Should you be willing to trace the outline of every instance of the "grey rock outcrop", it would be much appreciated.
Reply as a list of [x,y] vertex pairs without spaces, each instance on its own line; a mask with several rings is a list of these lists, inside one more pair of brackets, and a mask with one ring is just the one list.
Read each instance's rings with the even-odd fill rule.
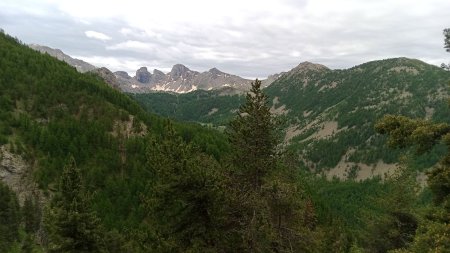
[[140,83],[146,84],[150,83],[151,79],[152,76],[150,72],[149,73],[146,67],[142,67],[136,71],[136,77],[135,75],[136,80]]
[[111,86],[116,89],[120,89],[120,84],[116,77],[114,73],[113,73],[108,69],[104,67],[103,67],[90,71],[93,73],[95,73],[101,77],[105,82]]
[[20,156],[11,152],[6,145],[0,147],[0,180],[10,187],[17,195],[20,203],[23,204],[26,197],[29,196],[36,196],[43,197],[37,185],[33,180],[32,175],[32,169],[30,165]]
[[166,76],[162,71],[155,69],[153,70],[152,81],[154,83],[158,83],[163,81],[166,77]]

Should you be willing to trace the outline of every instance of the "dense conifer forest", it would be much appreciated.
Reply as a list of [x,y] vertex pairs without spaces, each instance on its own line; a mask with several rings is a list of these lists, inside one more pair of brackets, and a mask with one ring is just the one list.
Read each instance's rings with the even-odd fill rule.
[[415,170],[402,163],[395,173],[385,178],[376,177],[360,181],[350,178],[344,181],[318,176],[296,158],[297,154],[281,145],[280,120],[271,113],[268,98],[257,79],[223,132],[191,123],[175,122],[147,112],[128,96],[110,87],[94,74],[80,74],[72,67],[47,55],[32,50],[18,40],[2,33],[0,39],[0,129],[1,161],[21,158],[26,166],[20,168],[26,188],[7,180],[0,183],[0,252],[389,252],[448,252],[450,248],[450,183],[448,148],[450,128],[448,124],[389,115],[379,120],[375,127],[376,132],[387,136],[389,144],[395,148],[418,147],[418,152],[426,152],[439,143],[445,143],[439,165],[428,172],[429,187],[422,187],[417,184]]

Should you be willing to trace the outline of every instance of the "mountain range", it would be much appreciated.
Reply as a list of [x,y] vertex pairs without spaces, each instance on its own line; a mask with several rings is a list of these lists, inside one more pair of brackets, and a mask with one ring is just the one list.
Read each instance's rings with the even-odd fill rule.
[[[35,44],[31,44],[30,47],[43,53],[47,53],[65,62],[74,67],[80,72],[93,72],[98,74],[108,83],[114,87],[126,92],[133,93],[145,93],[158,91],[180,93],[186,93],[197,90],[209,90],[226,89],[230,87],[236,92],[242,93],[250,89],[251,80],[247,79],[220,71],[216,68],[211,68],[210,70],[203,72],[194,71],[181,64],[175,64],[167,74],[155,68],[151,73],[146,67],[142,67],[137,70],[133,78],[126,71],[117,71],[113,73],[108,69],[104,67],[98,68],[88,63],[78,59],[73,58],[61,51],[61,50]],[[280,74],[273,74],[263,81],[264,88],[277,79]]]

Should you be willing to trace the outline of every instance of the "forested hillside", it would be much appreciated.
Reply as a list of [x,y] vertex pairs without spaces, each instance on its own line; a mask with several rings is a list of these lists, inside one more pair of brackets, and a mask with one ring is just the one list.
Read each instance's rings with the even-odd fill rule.
[[163,93],[150,93],[130,94],[131,97],[135,99],[148,111],[162,116],[187,122],[196,122],[215,125],[213,126],[225,126],[234,115],[238,108],[244,101],[244,96],[236,94],[232,95],[224,94],[220,91],[211,91],[199,90],[185,94]]
[[[8,180],[14,173],[6,161],[2,173],[7,184],[16,189],[20,189],[21,203],[28,196],[34,201],[47,202],[59,188],[59,178],[65,165],[71,157],[76,161],[76,165],[82,174],[87,191],[92,193],[90,202],[93,210],[97,211],[106,230],[117,229],[120,233],[140,225],[145,214],[140,206],[142,192],[145,192],[152,177],[151,166],[146,166],[149,143],[164,139],[170,123],[166,120],[147,113],[131,99],[110,87],[99,78],[91,74],[80,74],[72,67],[46,54],[38,53],[5,34],[1,34],[0,41],[0,143],[2,147],[1,158],[12,157],[14,163],[17,154],[24,159],[27,165],[23,171],[16,171],[36,183],[38,187],[19,186],[28,180]],[[182,124],[174,123],[173,127],[185,142],[218,159],[229,150],[226,140],[220,133],[192,124]]]
[[[262,91],[260,82],[255,82],[245,98],[233,97],[242,103],[223,132],[190,123],[177,123],[149,114],[129,97],[110,87],[94,74],[81,74],[65,63],[26,47],[17,40],[2,33],[0,37],[0,180],[0,252],[385,252],[392,250],[419,252],[424,249],[448,250],[448,191],[445,170],[435,170],[431,190],[418,190],[415,172],[404,166],[382,181],[379,177],[360,181],[328,180],[310,173],[312,167],[297,159],[298,153],[282,149],[278,119],[273,116],[269,97]],[[417,139],[411,138],[408,131],[400,131],[403,135],[390,143],[404,148],[419,140],[429,148],[437,141],[426,134]],[[401,118],[409,131],[425,125],[439,139],[449,129],[447,125],[426,124]],[[396,135],[397,124],[389,118],[376,126],[379,133]],[[423,211],[431,207],[435,212]],[[279,97],[279,103],[288,104]],[[285,125],[294,123],[284,120]]]
[[[272,112],[278,115],[283,123],[284,133],[284,142],[288,145],[288,149],[298,154],[299,160],[305,165],[314,169],[318,172],[326,171],[328,175],[343,178],[350,176],[356,176],[361,179],[381,174],[394,168],[401,152],[389,150],[385,147],[386,138],[374,133],[374,123],[384,115],[388,113],[429,119],[434,121],[447,122],[450,117],[447,105],[449,72],[417,60],[400,58],[365,63],[346,70],[331,70],[321,65],[305,62],[286,73],[264,90],[270,98]],[[239,96],[220,96],[215,92],[202,91],[179,95],[165,94],[141,94],[132,96],[149,110],[158,114],[182,120],[225,125],[228,119],[232,117],[242,100]],[[443,147],[437,146],[428,157],[417,157],[410,161],[410,165],[420,170],[433,166],[438,160],[439,155],[443,153]]]

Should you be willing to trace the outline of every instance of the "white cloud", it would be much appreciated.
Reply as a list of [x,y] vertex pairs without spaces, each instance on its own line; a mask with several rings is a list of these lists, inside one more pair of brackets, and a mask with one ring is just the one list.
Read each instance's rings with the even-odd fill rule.
[[93,31],[85,31],[85,35],[89,38],[91,38],[104,41],[111,40],[112,38],[105,34],[99,32]]
[[[165,68],[179,62],[201,71],[215,66],[224,71],[242,75],[263,77],[276,72],[285,71],[303,61],[311,61],[325,64],[332,68],[347,68],[368,60],[381,59],[393,56],[402,56],[421,59],[433,63],[450,58],[443,48],[442,29],[450,24],[450,0],[379,0],[375,1],[359,0],[229,0],[225,1],[193,0],[188,1],[180,0],[149,1],[129,0],[125,2],[117,0],[2,0],[0,6],[0,21],[7,13],[20,13],[25,5],[40,12],[33,16],[58,15],[59,19],[75,21],[75,26],[65,30],[74,30],[72,39],[59,43],[65,43],[61,50],[76,51],[78,55],[94,55],[116,59],[133,58],[145,63],[151,60]],[[61,36],[63,25],[57,22],[49,23],[45,34],[53,33],[55,41]],[[104,46],[87,39],[80,47],[80,31],[86,31],[86,36],[104,41]],[[32,33],[44,33],[30,27],[31,22],[22,22],[24,34],[30,37]],[[15,17],[8,21],[15,22],[30,19],[30,11],[24,11],[23,18]]]
[[151,43],[144,42],[138,41],[129,40],[124,42],[123,42],[109,46],[106,47],[107,50],[131,50],[144,51],[151,50],[155,49],[155,45]]

